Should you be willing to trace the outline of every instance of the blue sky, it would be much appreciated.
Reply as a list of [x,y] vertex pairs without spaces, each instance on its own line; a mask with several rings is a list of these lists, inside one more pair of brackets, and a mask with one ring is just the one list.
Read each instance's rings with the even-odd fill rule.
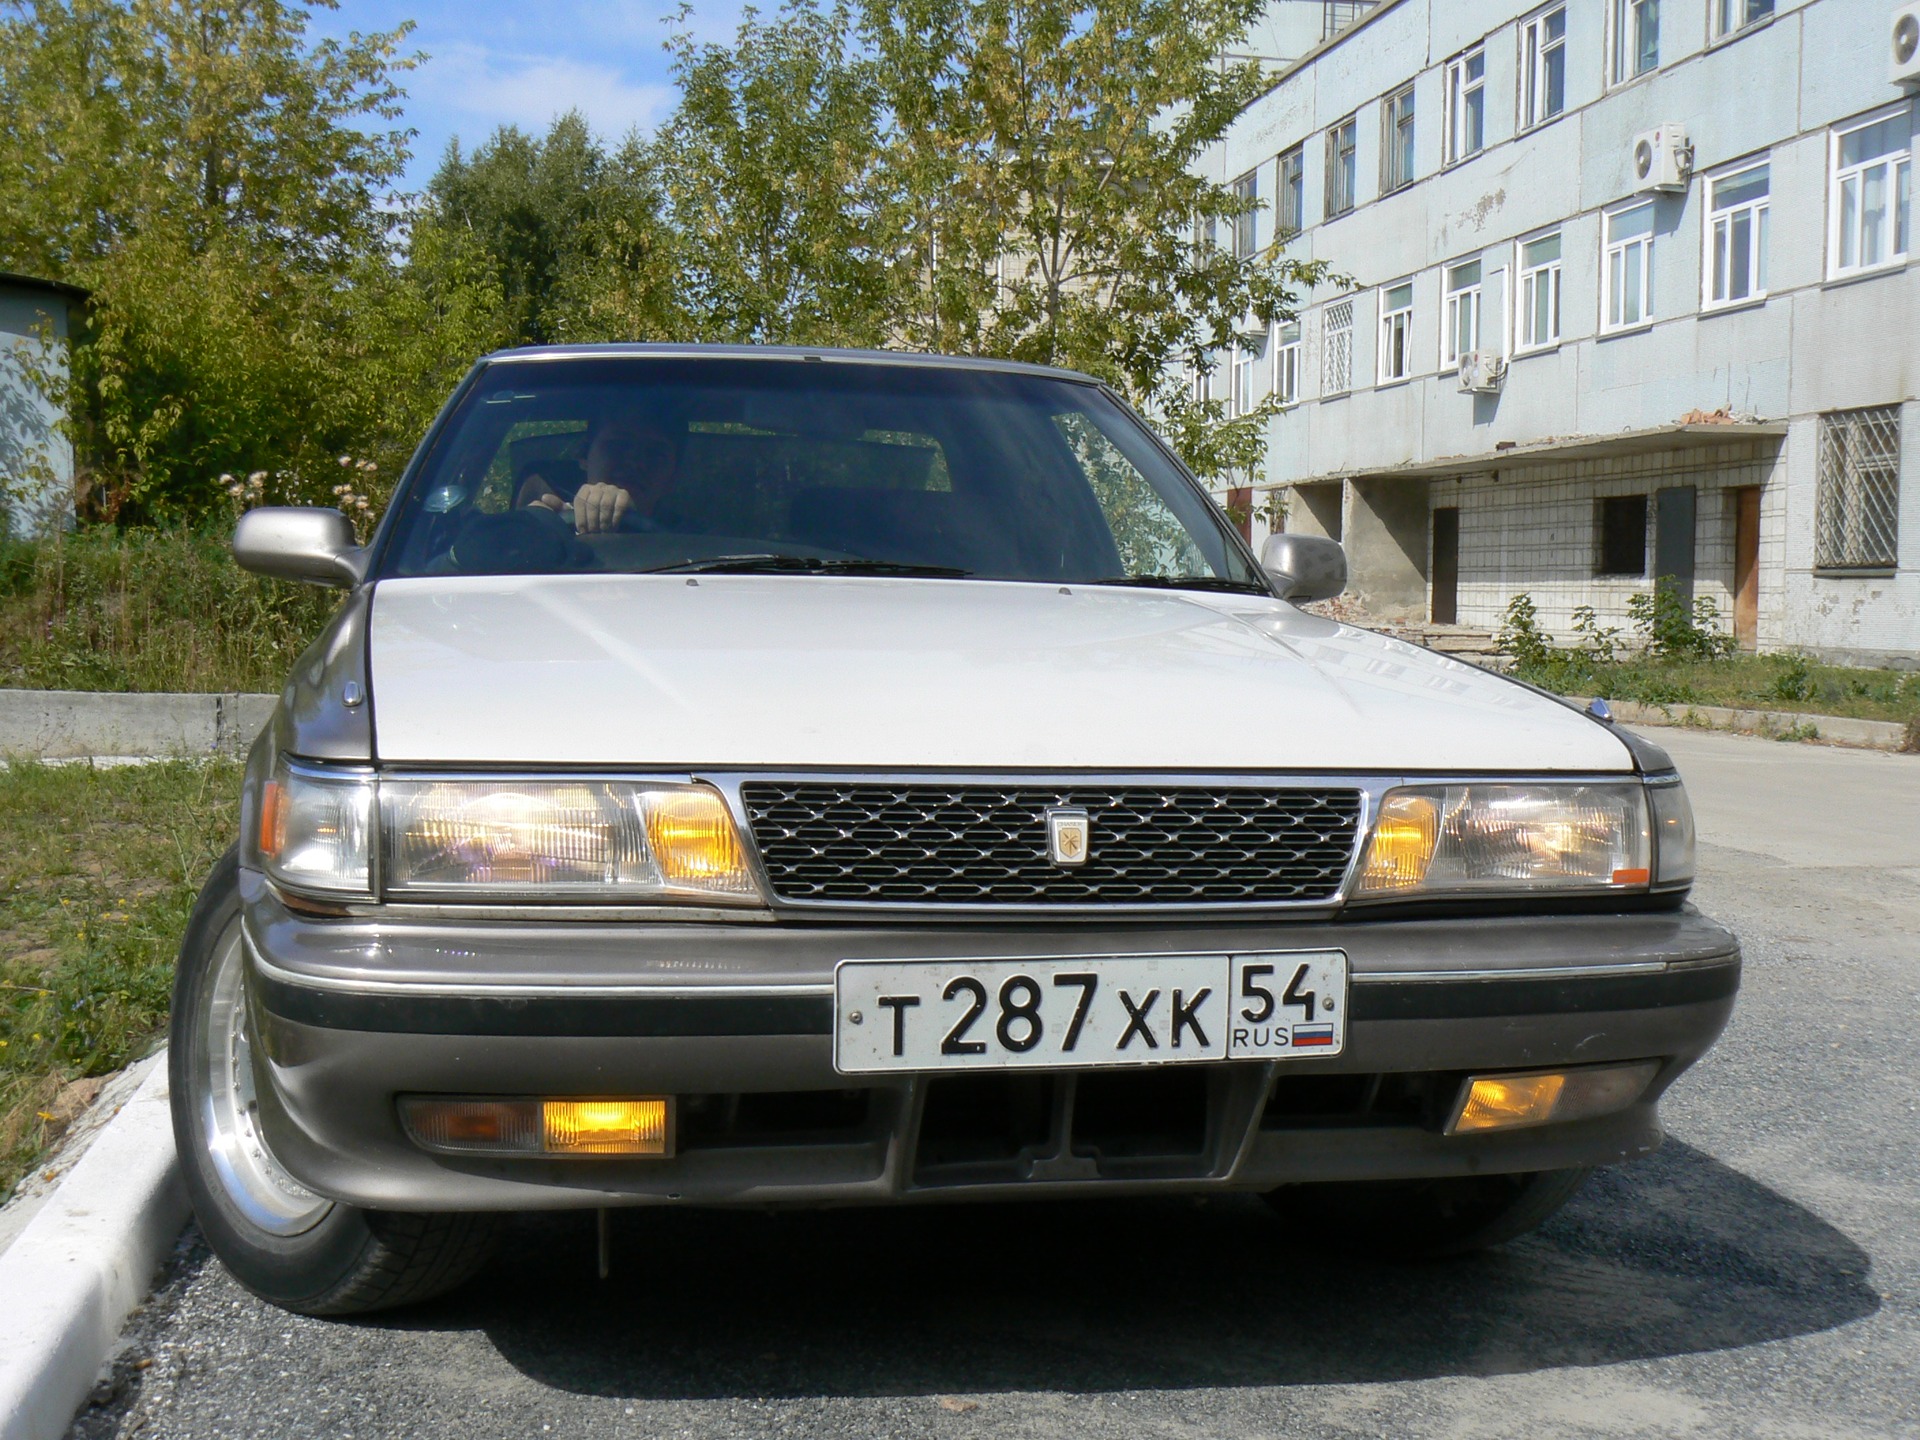
[[[418,131],[404,188],[422,189],[454,136],[469,148],[504,123],[540,132],[556,114],[577,107],[601,136],[613,141],[635,126],[648,130],[671,110],[673,95],[668,59],[661,47],[669,28],[661,22],[679,8],[675,0],[352,0],[342,0],[337,11],[315,10],[310,31],[323,37],[390,29],[409,19],[417,25],[406,46],[430,57],[402,81],[408,93],[405,124]],[[738,22],[741,0],[697,0],[688,27],[700,38],[729,39]]]

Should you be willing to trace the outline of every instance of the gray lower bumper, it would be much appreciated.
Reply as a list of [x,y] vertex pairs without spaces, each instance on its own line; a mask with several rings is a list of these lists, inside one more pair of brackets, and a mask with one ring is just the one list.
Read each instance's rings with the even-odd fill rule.
[[[1521,1170],[1624,1161],[1658,1145],[1657,1095],[1716,1039],[1731,1012],[1741,962],[1733,936],[1694,912],[1277,925],[898,927],[301,920],[284,910],[253,874],[242,873],[264,1109],[275,1154],[307,1186],[350,1203],[393,1209],[507,1209],[657,1203],[837,1203],[1150,1188],[1264,1188],[1299,1181]],[[842,958],[1041,956],[1332,947],[1347,951],[1352,984],[1348,1048],[1339,1058],[1207,1067],[1188,1080],[1205,1120],[1178,1154],[1076,1141],[1066,1120],[997,1166],[928,1168],[926,1127],[939,1079],[838,1076],[831,1059],[831,969]],[[485,1160],[428,1155],[399,1126],[393,1097],[402,1093],[711,1096],[849,1090],[862,1091],[860,1117],[832,1134],[685,1149],[671,1160]],[[1651,1059],[1661,1064],[1649,1093],[1631,1109],[1575,1123],[1473,1137],[1448,1137],[1413,1110],[1293,1120],[1290,1096],[1316,1076],[1412,1079],[1438,1093],[1468,1072]],[[1040,1076],[1055,1109],[1072,1114],[1075,1079]]]

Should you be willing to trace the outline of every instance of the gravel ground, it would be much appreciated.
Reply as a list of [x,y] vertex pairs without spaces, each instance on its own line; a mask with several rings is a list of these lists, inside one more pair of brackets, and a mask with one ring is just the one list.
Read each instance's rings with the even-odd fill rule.
[[535,1217],[516,1223],[500,1259],[474,1285],[430,1307],[361,1323],[311,1322],[266,1307],[233,1284],[190,1231],[161,1291],[137,1318],[75,1437],[704,1436],[1448,1436],[1912,1436],[1920,1433],[1920,1131],[1912,1038],[1920,1027],[1920,760],[1668,732],[1702,814],[1704,877],[1695,898],[1743,935],[1747,984],[1728,1035],[1666,1102],[1670,1141],[1653,1159],[1602,1173],[1540,1233],[1480,1258],[1410,1267],[1318,1256],[1283,1234],[1258,1200],[1167,1201],[784,1215],[616,1215],[614,1278],[596,1280],[591,1219]]

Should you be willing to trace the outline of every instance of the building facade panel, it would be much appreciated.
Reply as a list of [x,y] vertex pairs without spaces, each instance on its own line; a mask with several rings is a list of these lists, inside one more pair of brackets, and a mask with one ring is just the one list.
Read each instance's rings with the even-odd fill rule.
[[[1740,574],[1753,574],[1743,643],[1920,664],[1920,343],[1920,251],[1911,197],[1918,95],[1887,82],[1888,0],[1783,0],[1749,26],[1718,36],[1707,2],[1658,6],[1658,26],[1617,51],[1614,0],[1568,0],[1562,5],[1391,0],[1284,72],[1219,148],[1223,179],[1304,143],[1308,224],[1289,252],[1326,260],[1359,288],[1306,296],[1298,402],[1274,420],[1262,485],[1276,489],[1301,525],[1392,535],[1394,543],[1352,555],[1356,596],[1393,598],[1391,619],[1444,608],[1467,624],[1490,624],[1522,588],[1563,626],[1583,603],[1620,624],[1636,578],[1595,569],[1604,539],[1617,560],[1634,485],[1647,481],[1668,527],[1661,555],[1692,571],[1693,590],[1729,610]],[[1822,416],[1899,405],[1898,461],[1868,457],[1869,475],[1821,512]],[[1416,489],[1432,508],[1458,508],[1458,590],[1443,603],[1431,590],[1432,557],[1404,534]],[[1869,527],[1883,549],[1897,518],[1897,553],[1882,575],[1817,565],[1816,525]],[[1413,88],[1415,173],[1404,189],[1381,195],[1388,100]],[[1351,212],[1326,219],[1326,126],[1353,115],[1356,181]],[[1477,154],[1449,147],[1449,65],[1472,52],[1479,99]],[[1461,349],[1449,292],[1473,288],[1482,391],[1463,394],[1455,352]],[[1685,127],[1673,174],[1636,175],[1635,144],[1645,132]],[[1325,383],[1334,306],[1351,306],[1351,383],[1336,397]],[[1410,287],[1412,311],[1383,330],[1381,304],[1396,304]],[[1700,433],[1702,421],[1731,425],[1727,447]],[[1691,550],[1676,537],[1684,513],[1693,515]],[[1382,343],[1407,363],[1381,366]]]

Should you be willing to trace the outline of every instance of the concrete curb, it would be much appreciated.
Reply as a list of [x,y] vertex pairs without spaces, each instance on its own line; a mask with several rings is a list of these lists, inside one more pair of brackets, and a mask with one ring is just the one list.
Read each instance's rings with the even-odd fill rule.
[[0,1258],[0,1440],[57,1440],[66,1435],[117,1340],[127,1315],[147,1296],[153,1276],[186,1223],[188,1208],[178,1171],[171,1124],[165,1051],[142,1085],[107,1124]]
[[1785,712],[1698,705],[1653,705],[1622,700],[1608,700],[1613,717],[1623,723],[1750,732],[1769,738],[1814,740],[1843,746],[1899,752],[1906,748],[1909,728],[1897,722],[1876,721],[1804,712]]
[[212,694],[85,692],[0,689],[0,754],[26,754],[48,759],[102,756],[242,755],[270,718],[278,696],[237,693]]

